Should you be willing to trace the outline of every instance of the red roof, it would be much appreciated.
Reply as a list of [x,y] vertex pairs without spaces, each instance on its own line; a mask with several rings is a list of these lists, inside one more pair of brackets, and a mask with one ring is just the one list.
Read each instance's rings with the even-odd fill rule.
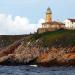
[[50,22],[43,23],[41,24],[45,24],[56,25],[64,25],[64,23],[55,21]]
[[75,22],[75,19],[67,19],[70,20],[71,22]]

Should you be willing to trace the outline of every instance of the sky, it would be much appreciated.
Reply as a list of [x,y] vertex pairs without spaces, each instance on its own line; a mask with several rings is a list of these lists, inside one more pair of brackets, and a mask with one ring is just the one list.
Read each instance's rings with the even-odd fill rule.
[[38,28],[39,27],[40,27],[42,22],[44,22],[45,13],[47,8],[50,7],[52,11],[53,20],[58,20],[58,19],[63,22],[66,18],[75,18],[75,0],[0,0],[0,35],[14,35],[23,34],[27,34],[31,32],[31,33],[35,32]]

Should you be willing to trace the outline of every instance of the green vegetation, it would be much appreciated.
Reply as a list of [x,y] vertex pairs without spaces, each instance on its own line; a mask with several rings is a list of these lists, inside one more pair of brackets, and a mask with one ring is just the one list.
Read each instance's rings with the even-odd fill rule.
[[[24,40],[22,41],[26,44],[25,45],[29,42],[34,46],[35,46],[35,44],[40,46],[41,48],[41,46],[46,47],[53,47],[51,46],[56,47],[64,47],[71,46],[75,45],[75,30],[65,30],[61,29],[56,31],[51,32],[47,32],[39,34],[38,33],[26,35],[12,35],[14,36],[10,35],[6,35],[2,36],[1,34],[0,39],[0,48],[3,47],[5,47],[13,43],[14,42],[23,38]],[[39,39],[39,42],[36,42],[37,39]]]
[[13,43],[18,40],[19,40],[24,37],[26,36],[24,35],[0,35],[0,48],[3,47],[5,47]]
[[43,39],[43,46],[50,46],[61,47],[62,45],[62,47],[75,45],[75,30],[65,30],[61,29],[56,31],[51,32],[47,32],[39,34],[35,33],[37,34],[34,34],[34,38],[33,36],[34,40],[41,38]]

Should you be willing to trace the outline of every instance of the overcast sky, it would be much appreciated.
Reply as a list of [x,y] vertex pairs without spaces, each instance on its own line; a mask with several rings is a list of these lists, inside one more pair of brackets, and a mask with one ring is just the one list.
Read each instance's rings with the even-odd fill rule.
[[40,25],[40,23],[44,22],[43,17],[44,19],[45,12],[48,6],[49,7],[50,7],[53,13],[53,20],[61,19],[59,20],[64,21],[64,19],[69,18],[75,18],[75,0],[0,0],[0,35],[9,34],[24,34],[36,31],[37,29]]

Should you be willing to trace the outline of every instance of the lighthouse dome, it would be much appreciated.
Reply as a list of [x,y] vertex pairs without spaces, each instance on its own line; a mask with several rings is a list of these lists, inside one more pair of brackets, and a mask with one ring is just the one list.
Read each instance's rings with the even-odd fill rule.
[[45,13],[49,14],[47,13],[52,14],[51,8],[49,6],[47,9],[47,12]]

